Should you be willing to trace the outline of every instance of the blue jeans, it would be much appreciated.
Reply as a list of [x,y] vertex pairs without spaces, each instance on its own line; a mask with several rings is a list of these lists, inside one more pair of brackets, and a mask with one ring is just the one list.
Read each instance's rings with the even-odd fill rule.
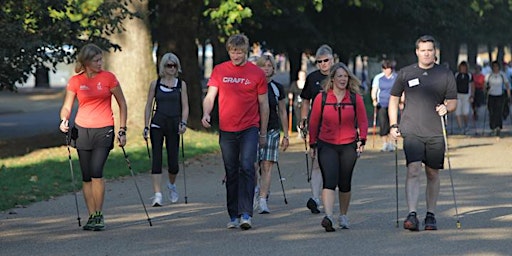
[[253,203],[255,183],[255,165],[258,143],[259,143],[258,134],[258,128],[252,127],[245,130],[237,132],[230,132],[220,131],[219,141],[226,174],[227,207],[230,218],[234,218],[238,217],[244,213],[248,213],[251,217],[253,213]]

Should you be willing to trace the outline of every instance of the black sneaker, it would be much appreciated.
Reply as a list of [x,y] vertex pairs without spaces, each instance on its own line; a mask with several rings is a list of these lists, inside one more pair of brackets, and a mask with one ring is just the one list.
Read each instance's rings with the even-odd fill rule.
[[407,229],[411,231],[419,231],[419,221],[416,215],[416,212],[410,212],[403,224],[404,229]]
[[324,227],[326,232],[334,232],[335,230],[333,226],[333,224],[332,220],[329,216],[325,216],[322,221],[321,223],[322,227]]
[[101,212],[97,212],[97,213],[94,220],[94,231],[101,231],[105,229],[104,218],[102,213]]
[[312,198],[309,198],[308,202],[307,200],[307,205],[306,205],[309,210],[310,208],[311,213],[315,214],[319,214],[320,212],[319,208],[318,210],[318,205],[316,201]]
[[424,229],[427,230],[437,230],[437,226],[435,216],[433,213],[428,212],[424,220]]
[[90,215],[88,220],[86,224],[83,226],[83,230],[92,230],[94,229],[95,219],[95,215],[94,213]]

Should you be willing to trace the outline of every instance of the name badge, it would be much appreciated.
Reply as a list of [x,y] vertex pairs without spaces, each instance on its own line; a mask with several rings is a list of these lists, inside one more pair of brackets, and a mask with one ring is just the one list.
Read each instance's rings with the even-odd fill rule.
[[419,85],[419,79],[417,78],[410,80],[408,82],[409,87],[413,87]]

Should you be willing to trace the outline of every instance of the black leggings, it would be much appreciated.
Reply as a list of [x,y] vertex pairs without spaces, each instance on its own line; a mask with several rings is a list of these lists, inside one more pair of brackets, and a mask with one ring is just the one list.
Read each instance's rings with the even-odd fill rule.
[[167,155],[168,169],[168,173],[177,174],[179,171],[178,159],[179,155],[179,140],[180,136],[178,133],[178,127],[181,119],[178,117],[165,117],[157,113],[152,120],[150,131],[150,136],[152,147],[152,174],[162,174],[162,165],[163,143],[164,139],[165,139]]
[[488,100],[489,121],[490,129],[492,130],[496,128],[498,128],[502,129],[503,128],[502,119],[503,109],[506,103],[505,97],[503,96],[497,96],[489,95]]
[[340,192],[351,192],[351,181],[354,168],[357,159],[356,142],[342,145],[333,145],[319,140],[318,147],[318,158],[323,180],[323,188],[334,190],[337,186]]
[[79,161],[82,173],[82,178],[83,182],[90,182],[92,178],[103,178],[103,169],[109,154],[111,148],[102,147],[98,147],[100,148],[95,148],[91,150],[87,150],[79,149],[77,150],[79,158]]

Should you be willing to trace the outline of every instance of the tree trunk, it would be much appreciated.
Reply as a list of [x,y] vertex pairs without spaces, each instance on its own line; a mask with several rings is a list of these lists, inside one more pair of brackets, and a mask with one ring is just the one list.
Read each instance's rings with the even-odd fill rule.
[[201,17],[201,12],[203,4],[203,0],[178,1],[156,0],[158,13],[157,14],[156,27],[154,37],[159,43],[159,47],[157,54],[159,61],[162,55],[168,52],[172,52],[176,54],[180,60],[182,68],[181,78],[186,82],[188,91],[190,114],[189,112],[188,126],[194,129],[202,129],[201,121],[202,113],[202,105],[203,91],[201,71],[198,59],[198,49],[195,41],[198,37],[199,17]]
[[474,70],[477,64],[478,45],[478,44],[474,42],[471,42],[467,44],[468,63],[469,63],[470,70]]
[[[141,19],[127,19],[123,21],[123,25],[126,31],[110,36],[111,41],[118,44],[122,47],[122,51],[112,52],[106,55],[106,69],[114,73],[119,81],[128,105],[128,122],[127,126],[130,126],[129,132],[134,131],[138,135],[144,126],[144,113],[150,81],[156,78],[156,69],[152,57],[152,47],[150,31],[148,25],[148,0],[141,0],[139,1],[127,1],[129,10],[138,12],[142,16]],[[115,121],[118,122],[118,111],[117,104],[113,99],[113,109],[115,112]]]

